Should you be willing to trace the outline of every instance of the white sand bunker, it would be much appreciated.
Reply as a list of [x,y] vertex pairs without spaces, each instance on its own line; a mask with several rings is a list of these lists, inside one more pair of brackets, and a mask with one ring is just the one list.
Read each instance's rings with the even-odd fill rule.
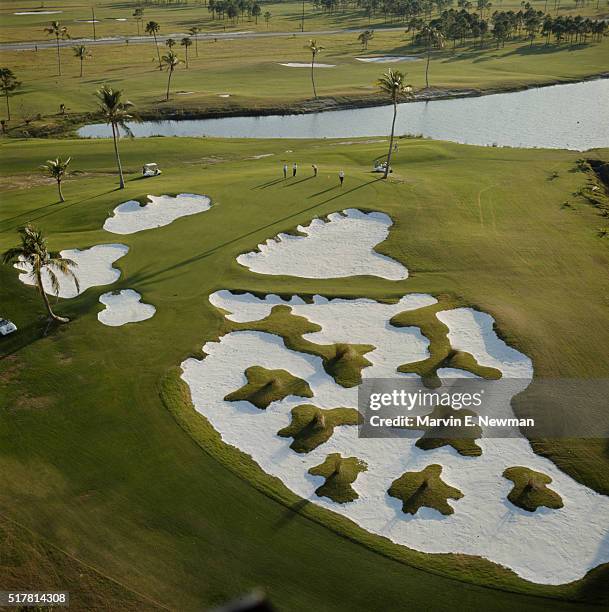
[[[465,457],[448,447],[427,451],[419,450],[410,439],[359,439],[356,427],[338,426],[328,441],[306,454],[298,454],[289,448],[291,440],[277,436],[277,431],[290,423],[290,409],[302,403],[302,398],[288,397],[261,411],[245,401],[225,402],[223,397],[245,384],[244,369],[256,365],[271,369],[282,368],[308,382],[315,395],[309,402],[323,408],[357,407],[357,388],[339,387],[323,368],[320,358],[287,349],[279,336],[256,332],[234,332],[204,346],[207,357],[200,361],[192,358],[182,362],[183,378],[190,387],[195,408],[208,419],[226,442],[251,455],[262,469],[281,480],[299,496],[351,519],[365,529],[412,548],[431,553],[457,553],[481,556],[508,567],[527,580],[556,585],[581,578],[589,569],[609,561],[609,540],[607,530],[609,499],[575,482],[550,461],[533,453],[526,438],[479,440],[484,453],[479,457]],[[395,377],[398,364],[424,358],[428,352],[426,340],[417,328],[396,328],[387,323],[394,313],[435,302],[430,295],[405,296],[400,304],[389,305],[367,300],[327,300],[317,297],[311,305],[294,296],[288,303],[273,295],[264,299],[222,291],[211,296],[212,303],[228,311],[230,318],[241,321],[256,320],[268,313],[274,304],[289,304],[294,313],[320,325],[323,331],[307,335],[314,342],[370,343],[378,348],[365,356],[374,364],[362,371],[363,377]],[[441,313],[440,317],[449,326],[452,346],[471,352],[481,364],[498,368],[508,377],[524,377],[523,389],[533,374],[530,360],[505,344],[493,331],[493,318],[465,308]],[[430,508],[423,508],[413,516],[402,513],[401,502],[386,495],[391,482],[407,471],[418,471],[435,462],[443,466],[442,479],[465,494],[462,499],[452,502],[455,513],[447,517]],[[553,480],[551,488],[563,497],[564,507],[558,510],[540,509],[531,514],[511,504],[506,498],[513,484],[501,476],[505,468],[519,464],[549,475]],[[338,504],[313,493],[324,479],[308,474],[308,469],[321,463],[329,453],[365,460],[369,469],[359,475],[353,486],[360,498],[350,503]],[[456,371],[439,371],[444,381]],[[506,410],[511,410],[508,397],[502,398]]]
[[39,11],[25,11],[15,12],[12,14],[17,15],[43,15],[58,14],[64,12],[60,10],[53,10],[49,11],[41,10]]
[[378,56],[376,57],[357,57],[355,58],[357,61],[369,63],[390,63],[403,62],[416,61],[422,58],[415,56]]
[[388,214],[372,212],[367,214],[355,209],[348,209],[340,213],[329,214],[327,222],[316,218],[306,227],[298,226],[298,230],[307,236],[294,236],[281,233],[275,238],[258,245],[258,250],[240,255],[236,261],[253,271],[261,274],[298,276],[305,278],[337,278],[358,275],[373,275],[392,280],[401,280],[407,278],[409,272],[402,264],[373,250],[375,246],[387,238],[392,221]]
[[232,95],[227,93],[226,93],[224,94],[218,94],[218,97],[224,98],[228,98]]
[[[72,278],[60,272],[56,272],[60,288],[58,296],[64,298],[71,298],[75,297],[90,287],[110,284],[116,281],[122,272],[111,265],[126,254],[130,248],[122,244],[100,244],[84,250],[72,249],[61,251],[62,256],[73,260],[79,265],[73,270],[78,278],[80,290],[77,290]],[[21,261],[14,266],[24,272],[18,276],[22,282],[29,285],[34,285],[35,281],[31,273],[31,268]],[[44,269],[42,275],[44,289],[47,294],[54,295],[48,273]]]
[[[279,65],[292,68],[311,68],[311,63],[288,62],[289,63],[279,63]],[[321,63],[315,63],[315,68],[332,68],[336,67],[336,65]]]
[[98,320],[102,323],[108,326],[121,326],[127,323],[133,322],[137,322],[149,319],[155,314],[156,309],[152,304],[141,303],[141,295],[137,292],[131,289],[126,289],[116,293],[112,292],[105,293],[100,296],[99,301],[107,307],[98,314]]
[[211,206],[210,198],[206,196],[187,193],[183,193],[176,196],[163,195],[159,196],[148,195],[149,203],[143,206],[135,200],[124,202],[114,209],[113,216],[108,218],[104,224],[103,229],[116,234],[130,234],[149,229],[161,227],[171,223],[178,218],[207,211]]

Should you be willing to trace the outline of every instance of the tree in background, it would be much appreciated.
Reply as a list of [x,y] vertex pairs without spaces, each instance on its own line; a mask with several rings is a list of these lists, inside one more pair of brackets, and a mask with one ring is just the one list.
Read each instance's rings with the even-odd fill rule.
[[393,71],[391,69],[381,77],[377,82],[379,87],[382,92],[389,96],[393,105],[393,116],[389,146],[384,174],[383,178],[386,179],[390,171],[390,166],[395,130],[395,126],[397,115],[397,106],[400,98],[413,98],[413,89],[411,85],[405,83],[405,79],[406,75],[399,71]]
[[61,63],[60,48],[59,41],[69,38],[68,30],[66,26],[62,26],[59,21],[53,21],[49,27],[43,28],[46,33],[55,37],[57,57],[58,75],[61,76]]
[[119,189],[124,189],[124,180],[122,166],[119,153],[118,145],[118,141],[120,134],[119,128],[121,128],[129,135],[131,135],[131,131],[126,122],[133,118],[127,110],[134,105],[129,101],[122,101],[122,91],[113,89],[105,85],[96,93],[99,103],[99,109],[100,113],[108,124],[111,125],[113,137],[115,155],[119,176]]
[[189,37],[185,37],[181,39],[180,44],[185,50],[185,65],[188,70],[189,64],[189,58],[188,51],[189,47],[193,44],[191,39]]
[[271,21],[272,14],[270,11],[266,11],[263,16],[266,24],[268,30],[270,19]]
[[317,98],[316,85],[315,86],[314,69],[315,62],[317,55],[325,48],[322,46],[317,44],[316,40],[311,39],[307,45],[304,47],[309,50],[311,54],[311,78],[313,89],[314,97]]
[[420,36],[425,41],[427,52],[426,70],[425,72],[426,88],[429,88],[429,69],[431,50],[434,47],[443,48],[445,39],[444,35],[440,29],[430,23],[426,23],[421,29]]
[[74,56],[79,59],[80,63],[80,78],[84,77],[83,76],[83,66],[84,60],[90,58],[92,55],[88,48],[84,45],[80,45],[73,48]]
[[362,48],[367,51],[369,42],[374,36],[374,31],[372,30],[366,30],[362,32],[361,32],[358,37],[358,41],[362,44]]
[[193,27],[189,28],[188,32],[190,36],[194,38],[195,46],[195,53],[198,58],[198,44],[197,35],[201,32],[201,28],[197,26],[191,26]]
[[62,186],[61,184],[66,175],[68,167],[72,158],[68,158],[64,160],[60,157],[58,157],[53,160],[47,160],[46,164],[42,165],[41,168],[46,174],[55,180],[57,184],[59,197],[61,202],[65,201],[62,191]]
[[22,84],[17,79],[11,69],[4,67],[6,68],[0,68],[0,89],[4,95],[6,100],[7,118],[10,122],[11,116],[10,110],[9,95],[15,90]]
[[169,100],[170,85],[171,79],[173,72],[178,65],[181,61],[175,53],[171,49],[167,54],[162,57],[162,62],[163,66],[167,69],[168,73],[168,77],[166,95],[165,101]]
[[137,27],[138,37],[140,34],[140,27],[143,20],[144,8],[139,7],[134,10],[132,17],[133,16],[136,22]]
[[261,8],[260,3],[259,5],[257,2],[252,5],[252,9],[251,10],[253,15],[255,19],[255,23],[257,26],[259,16],[260,16],[262,11]]
[[8,249],[3,255],[3,264],[25,263],[29,268],[37,289],[42,297],[49,316],[52,320],[63,323],[69,322],[69,318],[56,315],[53,311],[43,285],[42,273],[45,271],[50,281],[52,289],[56,296],[59,294],[60,286],[57,276],[57,272],[72,278],[78,292],[80,288],[78,279],[73,270],[78,264],[72,260],[61,256],[59,252],[48,251],[47,241],[40,230],[29,224],[19,229],[21,242],[19,246]]
[[162,70],[162,65],[159,47],[158,45],[157,34],[160,30],[160,26],[157,22],[153,21],[149,21],[145,27],[145,32],[148,34],[153,36],[155,43],[157,54],[159,66],[159,70]]

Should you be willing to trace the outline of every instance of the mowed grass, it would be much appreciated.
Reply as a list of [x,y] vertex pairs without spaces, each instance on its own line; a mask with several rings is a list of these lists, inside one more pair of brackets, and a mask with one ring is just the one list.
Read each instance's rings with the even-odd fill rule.
[[[609,241],[598,236],[599,213],[582,198],[573,196],[589,179],[575,168],[579,154],[561,151],[490,149],[419,140],[402,141],[392,180],[385,183],[369,172],[371,161],[384,151],[382,142],[339,146],[327,141],[227,141],[208,139],[146,139],[121,143],[128,180],[126,190],[117,192],[110,141],[11,141],[2,143],[4,191],[0,203],[0,251],[16,243],[16,228],[30,219],[49,233],[51,249],[85,247],[104,242],[127,243],[131,251],[116,264],[123,274],[111,289],[133,288],[158,309],[149,321],[112,329],[97,322],[98,298],[108,287],[91,288],[75,300],[59,300],[56,309],[74,320],[44,336],[43,303],[33,289],[20,283],[13,268],[0,267],[0,313],[14,320],[21,330],[0,343],[5,358],[0,364],[0,511],[126,587],[170,607],[191,610],[214,604],[262,584],[281,610],[377,610],[380,595],[385,609],[403,609],[406,594],[408,605],[424,609],[569,609],[573,604],[529,595],[600,601],[606,594],[606,571],[596,570],[585,583],[564,587],[541,587],[525,583],[492,565],[451,556],[415,555],[417,564],[434,568],[429,574],[387,556],[401,558],[388,544],[369,537],[367,544],[388,554],[379,555],[298,514],[301,503],[287,508],[239,477],[239,461],[217,462],[218,453],[200,446],[177,424],[160,399],[161,380],[188,355],[200,356],[203,342],[216,338],[226,325],[206,297],[217,289],[393,299],[411,291],[444,294],[493,314],[505,339],[532,357],[539,376],[606,377],[609,334],[608,289]],[[399,283],[371,277],[325,280],[255,275],[237,264],[234,257],[279,232],[346,207],[383,210],[396,220],[389,237],[378,249],[408,265],[412,277]],[[211,195],[212,210],[158,229],[125,236],[109,235],[100,228],[113,207],[126,200],[182,191]],[[609,491],[607,448],[604,441],[549,446],[548,452],[576,477],[604,492]],[[73,168],[83,172],[65,182],[66,203],[58,204],[54,184],[40,184],[37,165],[55,155],[73,156]],[[284,161],[319,165],[321,175],[278,181]],[[149,181],[136,177],[143,160],[160,162],[165,174]],[[346,170],[346,186],[338,189],[337,169]],[[479,584],[492,584],[528,594],[483,588]],[[590,154],[607,159],[609,150]],[[251,156],[269,153],[274,156],[255,160]]]
[[[8,127],[23,126],[24,121],[59,114],[60,103],[66,105],[68,117],[97,111],[95,92],[104,82],[124,91],[126,97],[136,104],[136,111],[145,116],[238,112],[255,112],[262,109],[287,111],[296,106],[314,108],[309,69],[280,66],[281,62],[310,62],[310,53],[304,48],[306,40],[301,37],[281,37],[237,40],[199,41],[199,57],[191,46],[189,68],[182,64],[174,71],[169,102],[165,100],[167,73],[159,71],[154,44],[107,45],[91,47],[92,57],[84,62],[84,77],[79,78],[80,64],[69,47],[61,50],[63,76],[58,77],[55,48],[0,52],[0,64],[11,68],[22,83],[11,99],[13,119]],[[532,48],[526,40],[515,40],[498,50],[490,41],[483,50],[470,45],[433,53],[430,68],[430,84],[434,87],[448,89],[510,89],[528,85],[574,80],[606,72],[609,58],[609,37],[599,43],[574,46],[545,45],[540,38]],[[336,68],[317,68],[316,73],[317,90],[320,98],[334,98],[344,103],[354,99],[380,99],[376,81],[390,66],[407,72],[409,80],[417,90],[425,86],[425,59],[395,64],[364,63],[354,58],[369,55],[404,55],[421,52],[421,48],[412,46],[411,37],[399,32],[378,32],[365,53],[355,33],[321,36],[317,40],[327,48],[318,56],[318,62],[334,64]],[[178,46],[174,50],[184,59],[183,49]],[[1,112],[4,118],[6,111],[3,103]],[[161,54],[167,50],[161,42]],[[228,92],[229,98],[219,97]]]
[[[300,31],[301,26],[302,4],[301,0],[291,0],[284,2],[261,2],[262,12],[270,11],[272,15],[268,25],[261,15],[257,24],[254,18],[248,19],[247,15],[235,22],[213,18],[207,7],[193,0],[179,4],[144,6],[144,21],[155,20],[162,26],[161,34],[185,32],[191,25],[199,25],[204,32],[245,31],[280,31],[285,32]],[[0,41],[21,41],[44,40],[43,28],[50,20],[59,20],[69,26],[72,37],[93,37],[93,24],[82,22],[92,18],[91,4],[82,0],[58,0],[50,4],[46,1],[42,8],[39,0],[4,0],[0,9]],[[311,2],[305,2],[305,31],[359,27],[381,28],[386,26],[401,27],[402,23],[385,19],[381,11],[370,20],[364,15],[364,10],[346,7],[329,14],[315,8]],[[138,29],[133,17],[134,9],[140,4],[134,1],[118,3],[113,0],[95,2],[96,32],[97,37],[118,36],[137,36]],[[553,14],[576,15],[599,17],[608,16],[607,4],[592,2],[577,7],[574,0],[562,1],[556,10],[552,1],[546,5],[545,0],[534,0],[530,3],[538,10],[546,9]],[[497,9],[519,11],[522,7],[517,0],[502,0]],[[14,15],[15,11],[60,10],[61,13],[49,15]],[[128,21],[116,21],[124,18]]]

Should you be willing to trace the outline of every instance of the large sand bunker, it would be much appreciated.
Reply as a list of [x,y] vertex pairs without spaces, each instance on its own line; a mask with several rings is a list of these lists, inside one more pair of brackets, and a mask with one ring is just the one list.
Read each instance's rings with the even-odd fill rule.
[[258,245],[258,250],[240,255],[237,261],[254,272],[262,274],[299,276],[305,278],[337,278],[364,274],[377,276],[391,280],[401,280],[407,278],[409,272],[401,263],[374,251],[374,247],[387,238],[392,222],[389,216],[382,213],[364,213],[358,210],[350,209],[328,215],[327,220],[315,219],[307,226],[298,226],[297,230],[307,236],[296,236],[281,234]]
[[[311,63],[290,62],[286,63],[279,63],[279,65],[292,68],[311,68]],[[336,65],[321,63],[315,63],[315,68],[332,68],[336,67]]]
[[116,234],[130,234],[149,229],[161,227],[169,224],[181,217],[195,214],[209,210],[212,201],[207,196],[187,193],[183,193],[176,196],[163,195],[159,196],[148,195],[149,203],[143,206],[138,201],[132,200],[123,203],[114,209],[113,216],[108,218],[104,224],[103,229]]
[[357,61],[369,63],[390,63],[405,62],[416,61],[422,58],[415,56],[379,56],[375,57],[357,57],[355,58]]
[[[60,288],[58,296],[64,298],[71,298],[75,297],[90,287],[111,284],[120,278],[120,270],[114,268],[112,264],[127,253],[130,249],[124,244],[99,244],[84,250],[72,249],[61,251],[61,256],[75,261],[78,265],[73,270],[79,281],[80,290],[77,289],[72,278],[60,272],[56,272]],[[25,262],[19,262],[14,266],[23,272],[18,276],[22,282],[29,285],[35,285],[35,280],[31,273],[31,269]],[[43,269],[42,276],[44,290],[47,294],[54,295],[50,279],[47,271]]]
[[127,323],[143,321],[152,317],[156,313],[156,308],[152,305],[141,302],[141,295],[137,292],[131,289],[127,289],[116,292],[103,293],[98,300],[107,307],[98,313],[98,320],[102,323],[108,326],[121,326]]

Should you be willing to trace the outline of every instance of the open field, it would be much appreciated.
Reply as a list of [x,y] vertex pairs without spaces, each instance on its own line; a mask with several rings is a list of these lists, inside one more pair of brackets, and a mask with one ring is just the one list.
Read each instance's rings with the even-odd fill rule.
[[[18,131],[53,126],[57,129],[69,129],[72,121],[96,110],[95,91],[105,83],[123,89],[127,97],[136,104],[136,112],[145,117],[174,116],[200,116],[217,113],[254,113],[262,110],[321,109],[326,102],[344,104],[357,100],[380,101],[375,81],[389,67],[398,67],[408,73],[408,78],[417,90],[425,86],[425,59],[398,64],[379,64],[356,61],[355,57],[382,55],[408,55],[421,50],[411,46],[410,38],[398,32],[378,32],[367,52],[363,52],[355,34],[334,35],[320,41],[327,47],[319,57],[319,61],[334,64],[337,68],[317,69],[316,80],[320,100],[313,100],[309,70],[280,66],[279,62],[297,61],[306,62],[310,56],[302,38],[277,38],[207,41],[199,41],[199,58],[191,46],[189,68],[179,65],[173,77],[169,103],[164,101],[168,75],[159,71],[153,47],[149,45],[111,45],[92,48],[93,57],[84,61],[84,77],[79,79],[79,63],[70,48],[62,49],[63,77],[57,77],[55,50],[0,52],[2,65],[9,66],[23,84],[11,98],[13,120],[8,125]],[[579,79],[605,72],[609,55],[609,37],[602,42],[574,47],[545,45],[540,41],[531,47],[524,39],[513,42],[498,50],[491,43],[483,50],[469,46],[434,53],[430,68],[430,86],[448,90],[478,89],[482,90],[519,88],[527,85]],[[66,104],[67,116],[59,116],[59,104]],[[183,58],[183,49],[178,47],[178,54]]]
[[[206,6],[194,0],[163,6],[158,4],[147,5],[134,2],[116,2],[112,0],[95,2],[96,37],[123,36],[138,36],[137,24],[133,18],[134,9],[138,6],[144,7],[144,21],[155,20],[161,25],[161,35],[184,32],[193,25],[199,25],[205,31],[215,32],[234,31],[301,31],[302,2],[295,0],[284,2],[261,2],[262,15],[268,10],[273,15],[267,24],[261,15],[256,25],[254,18],[240,17],[238,21],[214,19]],[[85,22],[92,19],[92,3],[76,0],[67,0],[45,3],[43,9],[37,0],[5,0],[0,9],[0,42],[44,40],[43,28],[52,20],[58,20],[67,25],[73,38],[93,36],[93,25]],[[326,14],[307,1],[305,7],[305,31],[365,27],[401,26],[400,21],[387,21],[380,11],[369,20],[363,10],[350,7]],[[557,2],[541,0],[534,0],[530,3],[538,10],[546,9],[554,15],[581,15],[595,17],[605,17],[609,12],[609,7],[606,0],[587,2],[578,7],[573,0]],[[519,11],[522,5],[515,0],[502,0],[494,5],[494,9]],[[14,12],[26,12],[38,10],[62,12],[44,15],[15,15]]]
[[[124,327],[107,327],[97,322],[98,298],[108,287],[92,287],[76,299],[59,301],[56,309],[75,320],[43,337],[42,300],[8,267],[0,268],[2,315],[12,318],[21,331],[1,341],[0,379],[7,389],[0,399],[0,511],[126,587],[164,605],[190,610],[218,602],[255,585],[265,585],[280,609],[373,609],[381,592],[386,609],[402,608],[406,591],[409,605],[427,609],[574,609],[574,604],[545,598],[607,603],[606,568],[596,570],[582,583],[557,587],[534,586],[491,564],[456,556],[403,553],[371,536],[365,541],[382,556],[320,526],[317,514],[254,473],[246,460],[220,444],[189,410],[172,378],[179,363],[223,332],[225,323],[206,297],[220,289],[394,299],[410,291],[444,295],[492,314],[505,341],[532,358],[537,376],[599,378],[607,375],[609,241],[597,232],[607,221],[583,195],[591,178],[575,164],[580,154],[562,151],[478,148],[421,140],[401,140],[392,180],[385,184],[367,170],[387,145],[363,142],[350,145],[309,141],[256,141],[156,138],[122,142],[124,164],[130,174],[125,191],[117,192],[110,141],[3,141],[2,190],[0,214],[0,251],[16,243],[16,228],[30,219],[48,232],[53,249],[82,248],[105,242],[122,242],[131,250],[114,265],[123,273],[111,289],[133,289],[157,309],[153,319]],[[238,264],[235,257],[280,232],[346,207],[384,211],[396,222],[379,250],[409,267],[410,278],[396,281],[362,276],[336,280],[256,275]],[[205,194],[212,199],[212,209],[161,228],[118,237],[101,230],[105,220],[121,201],[182,192]],[[609,452],[605,440],[541,447],[573,477],[603,493],[609,492]],[[36,167],[55,155],[72,156],[75,173],[65,184],[66,203],[56,203],[56,187],[41,180]],[[278,181],[284,161],[320,166],[320,176]],[[165,174],[148,182],[135,176],[143,161],[159,161]],[[203,430],[196,443],[166,409],[173,411],[184,429]],[[336,186],[339,167],[348,175],[342,192]],[[522,592],[517,595],[479,586],[490,585]],[[333,528],[361,537],[338,521]],[[585,154],[607,160],[608,150]],[[257,487],[241,478],[245,472]]]

